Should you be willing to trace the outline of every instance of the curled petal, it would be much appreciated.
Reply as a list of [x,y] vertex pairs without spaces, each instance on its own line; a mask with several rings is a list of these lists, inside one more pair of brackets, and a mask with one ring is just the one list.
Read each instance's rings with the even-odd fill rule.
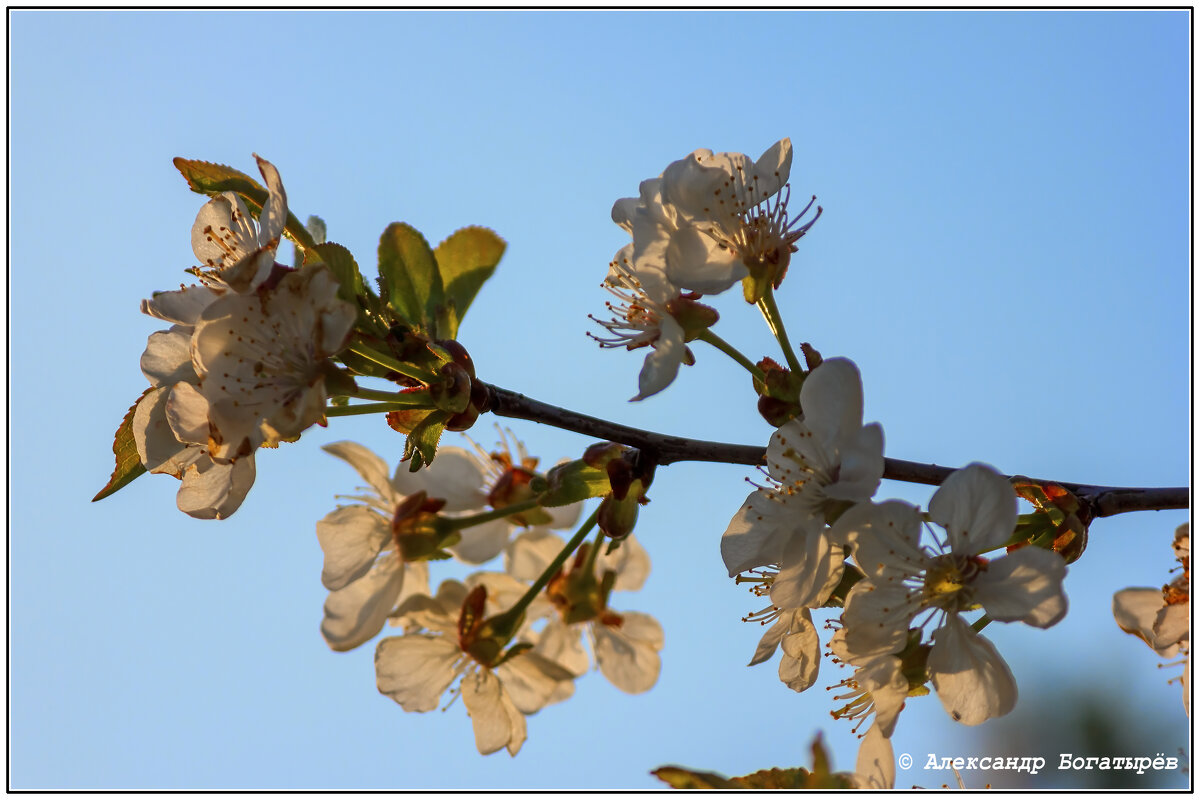
[[642,400],[663,390],[674,380],[685,357],[686,349],[683,330],[675,319],[668,315],[661,320],[659,336],[652,345],[652,352],[647,355],[642,369],[639,375],[639,392],[632,400]]
[[1161,649],[1156,646],[1157,637],[1153,627],[1159,613],[1164,607],[1162,590],[1146,587],[1133,587],[1119,591],[1114,595],[1112,608],[1115,619],[1121,629],[1140,638],[1163,657],[1173,657],[1179,648],[1173,645]]
[[779,667],[779,677],[782,682],[794,691],[801,692],[812,686],[818,676],[820,660],[820,641],[815,627],[812,622],[810,610],[806,608],[794,614],[790,631],[781,640],[783,655]]

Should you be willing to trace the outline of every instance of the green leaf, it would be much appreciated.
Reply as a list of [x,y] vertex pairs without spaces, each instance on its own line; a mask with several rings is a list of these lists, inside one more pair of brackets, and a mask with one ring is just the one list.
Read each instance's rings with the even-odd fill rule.
[[392,223],[382,234],[378,251],[380,280],[384,298],[395,312],[411,324],[433,334],[438,310],[444,304],[444,291],[437,261],[427,242],[420,232],[405,223]]
[[650,773],[675,789],[724,789],[735,788],[728,779],[718,773],[697,771],[675,766],[663,766]]
[[365,284],[358,266],[353,256],[348,249],[337,243],[327,242],[315,245],[314,251],[321,260],[330,270],[339,283],[338,296],[360,307],[358,296],[366,294]]
[[[246,174],[225,165],[176,157],[173,162],[194,192],[214,196],[227,191],[235,192],[246,200],[249,209],[256,217],[269,197],[268,191],[255,180]],[[289,211],[284,233],[306,252],[315,247],[315,242],[306,227]]]
[[406,441],[405,450],[401,460],[411,459],[409,470],[416,473],[422,466],[430,465],[435,456],[437,445],[445,428],[445,423],[451,415],[442,411],[432,411],[413,428]]
[[475,226],[460,229],[438,245],[435,254],[445,292],[445,303],[439,318],[439,338],[455,338],[460,322],[483,284],[493,273],[506,248],[506,242],[489,229]]
[[115,467],[110,479],[103,489],[93,498],[92,503],[115,493],[147,471],[140,460],[133,434],[133,419],[138,403],[154,389],[152,387],[147,389],[129,409],[117,430],[114,438],[113,447],[115,458]]

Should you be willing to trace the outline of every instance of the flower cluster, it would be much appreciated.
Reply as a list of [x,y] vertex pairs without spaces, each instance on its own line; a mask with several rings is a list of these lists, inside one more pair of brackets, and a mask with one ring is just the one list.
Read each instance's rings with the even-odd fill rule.
[[142,312],[173,324],[170,329],[151,334],[140,365],[151,386],[135,406],[132,431],[141,463],[149,472],[171,474],[182,481],[176,500],[180,510],[196,518],[225,518],[238,509],[255,479],[254,455],[257,448],[295,439],[310,425],[323,423],[326,398],[325,381],[333,356],[343,347],[355,320],[355,308],[337,297],[337,282],[326,268],[318,265],[292,270],[274,262],[287,213],[286,196],[276,168],[261,158],[257,160],[270,195],[255,223],[237,193],[220,193],[201,208],[192,230],[193,250],[203,265],[195,270],[202,282],[173,291],[161,292],[142,302]]
[[[404,632],[379,641],[375,658],[378,689],[409,711],[432,711],[454,681],[473,722],[478,750],[485,755],[504,748],[515,756],[526,736],[525,716],[569,697],[592,663],[620,690],[636,694],[652,688],[659,674],[663,633],[657,621],[643,613],[610,609],[610,592],[639,590],[649,572],[649,556],[632,535],[606,553],[600,540],[578,546],[571,566],[554,566],[565,549],[555,531],[575,526],[581,505],[542,507],[529,487],[544,479],[521,444],[505,437],[498,452],[443,446],[434,464],[414,474],[402,463],[391,476],[383,460],[358,443],[338,442],[324,448],[353,467],[367,485],[316,525],[325,559],[321,582],[330,590],[320,631],[332,650],[350,650],[372,639],[389,621]],[[503,554],[504,572],[474,572],[463,581],[443,580],[435,593],[430,590],[429,561],[451,557],[468,564],[482,564]]]
[[[844,704],[833,716],[857,720],[856,728],[875,715],[860,760],[890,764],[890,737],[908,695],[924,693],[929,680],[952,718],[970,726],[1010,712],[1016,700],[1016,681],[993,645],[977,631],[988,621],[1022,621],[1041,629],[1053,625],[1067,613],[1062,581],[1067,567],[1058,553],[1027,546],[993,559],[982,555],[1009,545],[1017,522],[1016,495],[1007,480],[989,467],[975,463],[950,475],[930,500],[928,512],[901,501],[872,502],[883,473],[883,437],[879,424],[862,424],[863,395],[858,370],[848,359],[827,359],[807,374],[798,397],[803,413],[776,429],[767,448],[767,485],[752,493],[732,520],[721,540],[721,552],[731,577],[754,584],[754,594],[769,597],[771,605],[747,618],[770,626],[761,640],[750,664],[765,662],[781,645],[780,680],[799,692],[816,682],[821,644],[810,611],[827,606],[845,606],[828,649],[835,662],[854,668],[854,674],[836,685],[848,691],[835,697]],[[987,616],[969,624],[961,614],[981,608]],[[922,544],[922,529],[930,532],[930,544]],[[935,534],[929,522],[944,530]]]
[[1117,623],[1121,629],[1140,638],[1162,658],[1180,657],[1184,671],[1180,678],[1184,708],[1190,717],[1190,523],[1183,523],[1175,532],[1172,548],[1182,573],[1160,589],[1141,587],[1126,588],[1116,593],[1113,599],[1113,613]]
[[611,261],[605,285],[619,300],[607,305],[613,319],[606,322],[593,317],[610,335],[596,338],[603,347],[652,348],[639,377],[638,401],[663,390],[673,381],[681,364],[694,364],[694,356],[685,343],[702,337],[717,320],[717,312],[697,302],[702,295],[716,295],[743,281],[747,301],[758,302],[769,286],[777,288],[784,277],[797,243],[821,214],[803,222],[812,202],[794,217],[788,210],[792,142],[783,138],[756,160],[739,153],[715,153],[703,148],[669,165],[660,176],[641,182],[638,197],[622,198],[613,205],[612,219],[633,238]]

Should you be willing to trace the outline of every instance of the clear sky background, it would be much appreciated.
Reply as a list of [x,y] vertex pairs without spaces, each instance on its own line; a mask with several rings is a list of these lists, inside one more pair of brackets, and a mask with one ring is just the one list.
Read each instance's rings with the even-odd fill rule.
[[[666,393],[631,405],[643,354],[600,350],[585,335],[608,296],[598,285],[626,235],[610,221],[611,203],[698,146],[758,154],[786,135],[795,145],[792,190],[824,205],[778,296],[793,338],[857,361],[864,377],[867,419],[883,423],[888,456],[957,466],[980,459],[1005,472],[1103,485],[1174,486],[1189,484],[1189,16],[1186,11],[858,12],[336,12],[10,11],[10,279],[9,780],[15,789],[220,789],[657,788],[648,770],[670,762],[737,775],[764,767],[808,765],[810,740],[822,729],[839,768],[852,769],[857,743],[847,723],[831,720],[828,686],[844,677],[826,661],[816,687],[799,696],[777,681],[776,663],[746,668],[761,629],[738,621],[758,602],[726,577],[717,546],[755,471],[742,466],[681,464],[660,470],[637,531],[655,565],[645,589],[612,605],[655,615],[667,633],[660,684],[645,696],[623,696],[596,673],[579,680],[575,697],[529,718],[529,738],[518,756],[478,756],[464,707],[411,715],[375,690],[372,643],[348,654],[330,653],[317,632],[324,596],[315,524],[358,479],[319,445],[354,438],[394,462],[404,443],[378,419],[340,419],[258,459],[258,481],[240,511],[222,523],[194,521],[175,510],[175,480],[148,475],[102,503],[89,502],[111,472],[111,432],[147,384],[137,365],[148,334],[164,326],[137,313],[140,299],[188,280],[191,222],[204,199],[190,192],[170,161],[180,155],[254,170],[253,151],[278,165],[296,216],[319,214],[369,273],[382,228],[406,220],[436,242],[464,224],[489,225],[510,243],[506,256],[459,331],[483,378],[545,401],[663,433],[763,445],[770,436],[743,371],[705,344]],[[949,720],[935,697],[909,701],[892,742],[919,765],[898,775],[898,785],[940,786],[953,776],[919,769],[927,757],[1008,753],[1057,759],[1057,743],[1035,751],[1026,736],[1075,714],[1083,692],[1117,715],[1133,750],[1094,755],[1176,755],[1188,742],[1179,689],[1149,649],[1114,625],[1111,594],[1127,585],[1158,586],[1170,579],[1172,533],[1188,512],[1168,511],[1097,520],[1086,556],[1068,570],[1069,616],[1051,631],[996,623],[987,632],[1014,670],[1023,698],[1008,722],[968,729]],[[778,352],[759,316],[732,291],[718,298],[719,334],[753,357]],[[545,463],[578,455],[591,441],[530,422],[510,426]],[[885,482],[877,495],[927,503],[931,488]],[[1006,773],[971,773],[967,785],[1008,786]],[[496,437],[486,416],[471,434],[488,447]],[[1186,786],[1178,772],[1158,785]]]

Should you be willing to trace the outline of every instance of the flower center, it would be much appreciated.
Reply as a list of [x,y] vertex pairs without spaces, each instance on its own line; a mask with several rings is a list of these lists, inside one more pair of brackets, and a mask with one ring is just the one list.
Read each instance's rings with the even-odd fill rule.
[[988,561],[980,557],[947,553],[934,558],[927,568],[922,592],[925,607],[937,607],[949,612],[966,610],[974,604],[971,584],[980,572],[986,570]]

